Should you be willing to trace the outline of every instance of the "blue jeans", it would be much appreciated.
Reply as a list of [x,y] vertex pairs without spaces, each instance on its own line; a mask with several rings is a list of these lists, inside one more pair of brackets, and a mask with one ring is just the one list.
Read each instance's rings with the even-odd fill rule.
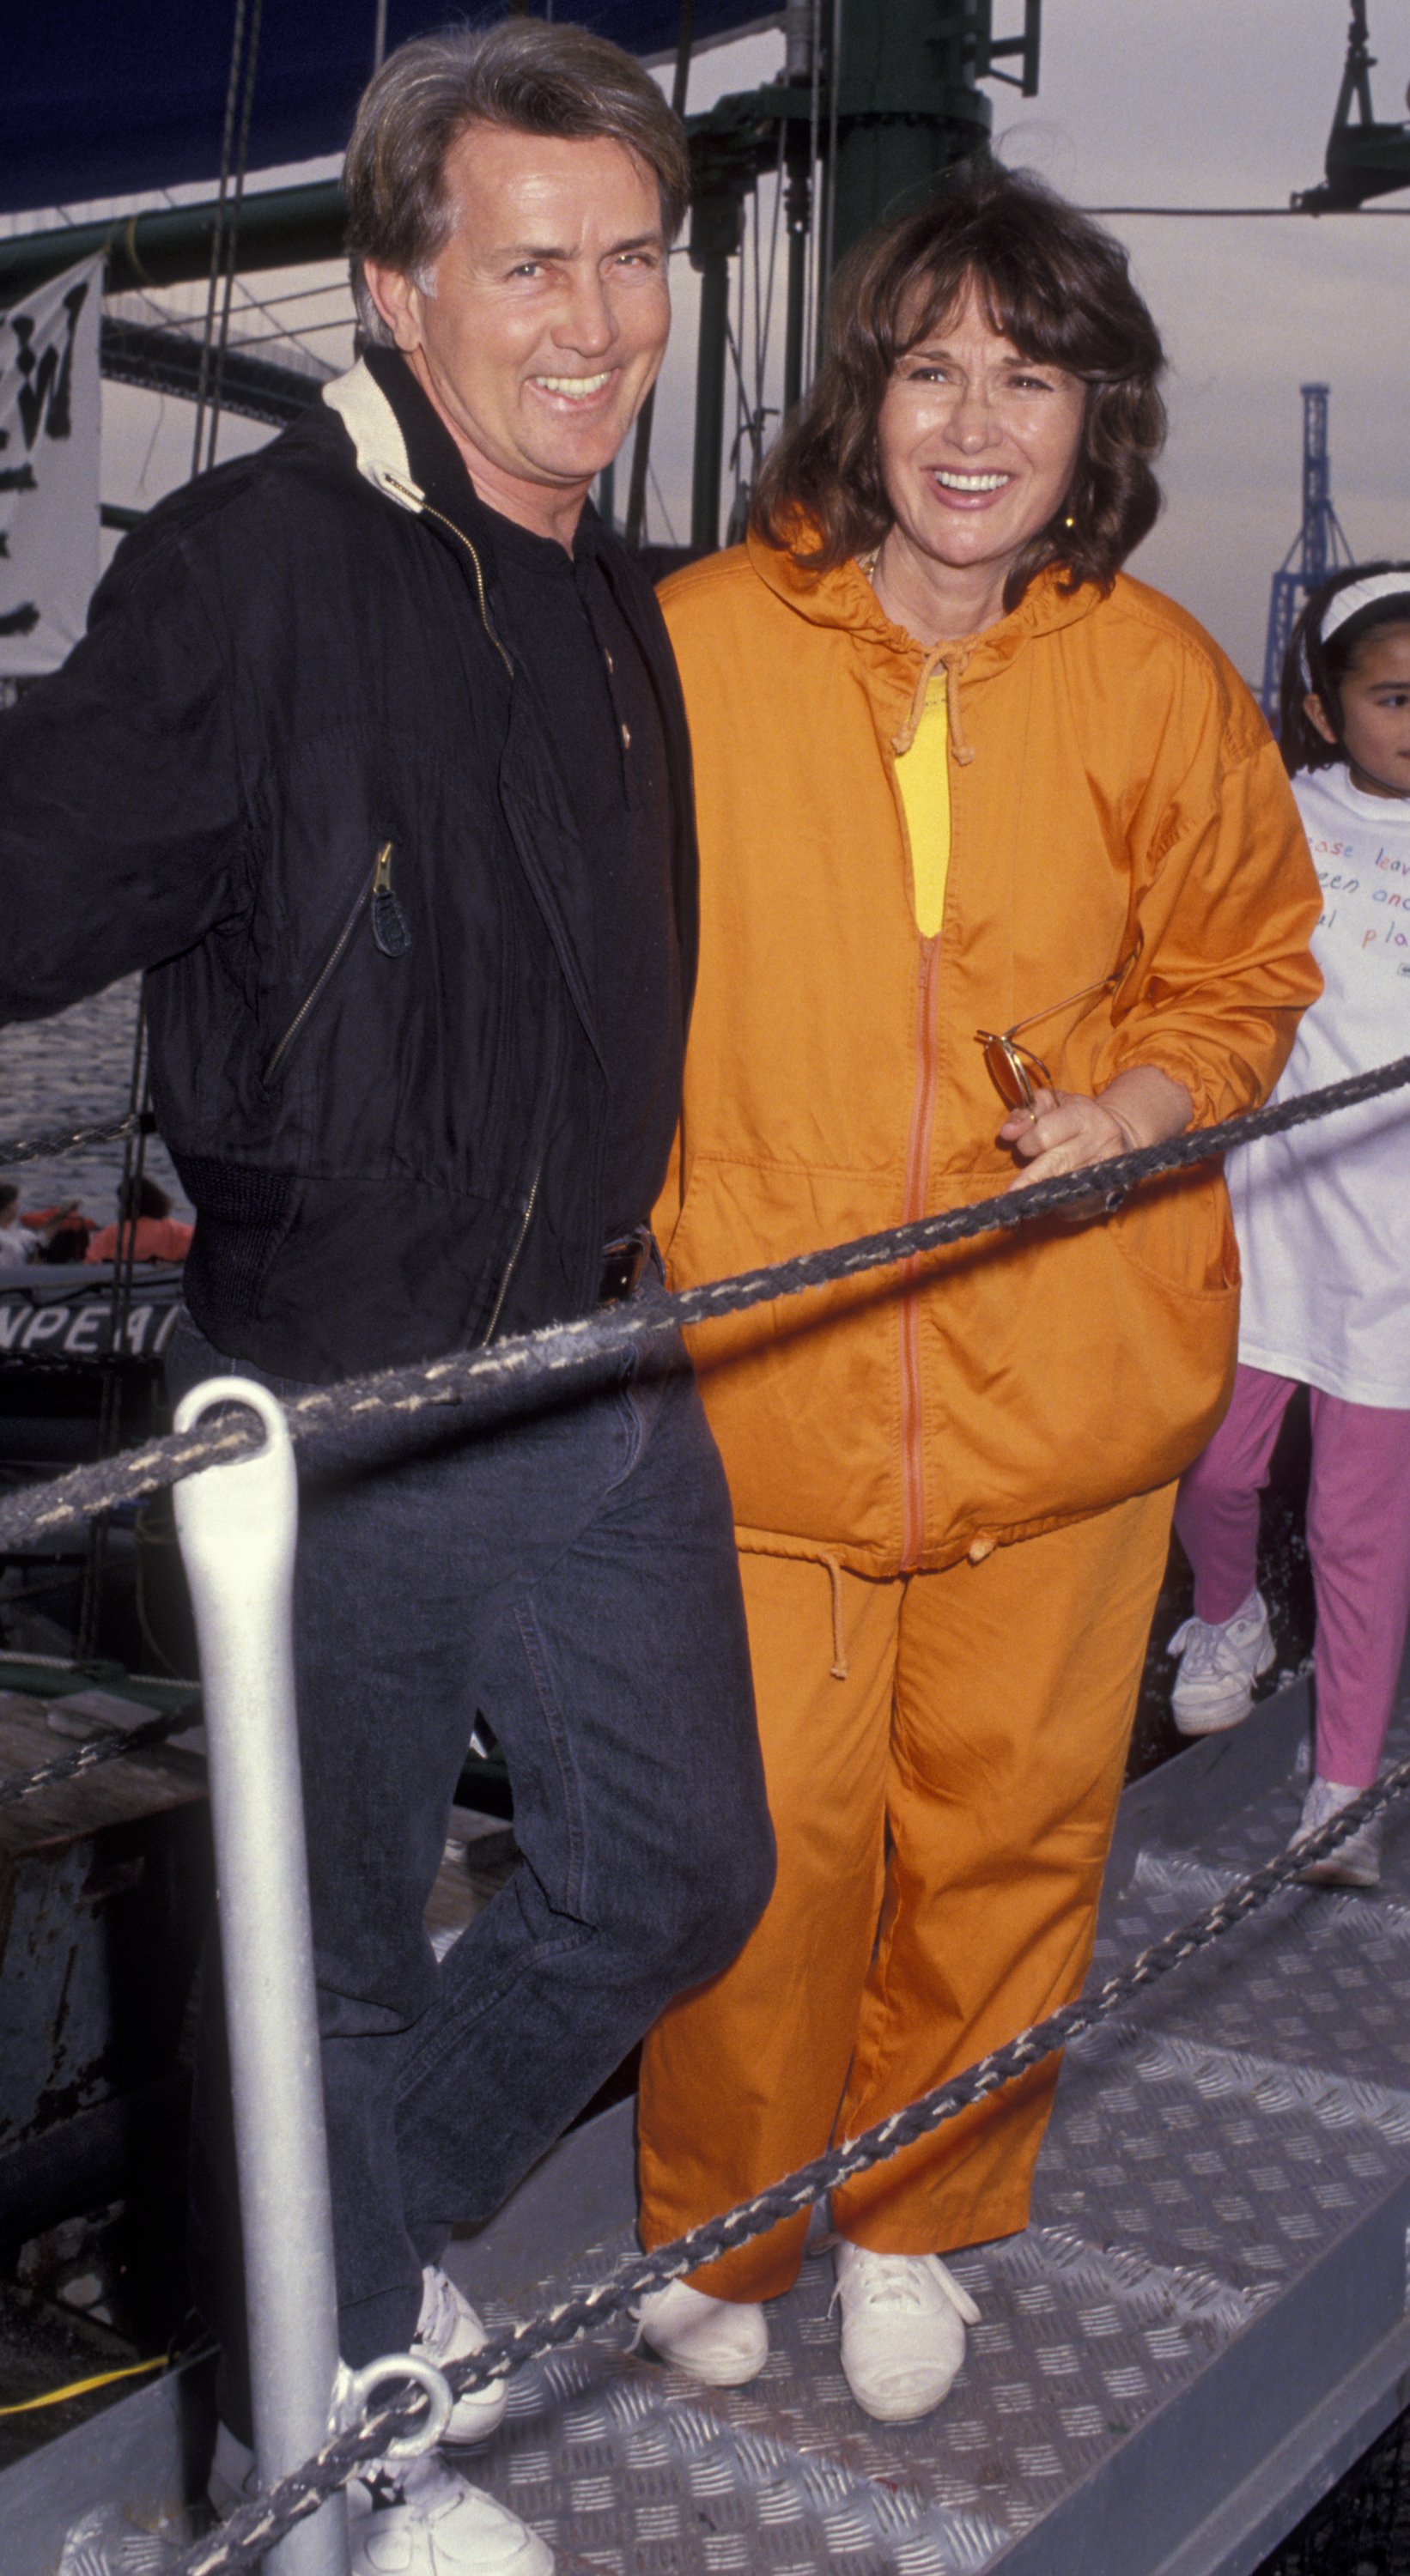
[[[303,1480],[295,1598],[299,1716],[343,2352],[352,2365],[407,2345],[418,2323],[422,2263],[436,2261],[453,2226],[485,2222],[677,1993],[717,1973],[735,1957],[769,1898],[774,1865],[727,1488],[688,1363],[679,1347],[666,1361],[616,1363],[594,1386],[485,1434],[460,1431],[450,1407],[315,1452]],[[195,2299],[228,2358],[223,2412],[242,2430],[244,2320],[217,1978],[211,1977],[194,2112],[192,2246]],[[457,1780],[477,1717],[491,1726],[510,1769],[520,1866],[438,1966],[422,1925]],[[184,1317],[167,1356],[174,1395],[227,1366]]]

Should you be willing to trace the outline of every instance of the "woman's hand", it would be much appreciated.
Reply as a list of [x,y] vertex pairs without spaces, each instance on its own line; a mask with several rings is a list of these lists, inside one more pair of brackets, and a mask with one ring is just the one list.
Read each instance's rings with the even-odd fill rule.
[[[1185,1087],[1154,1067],[1132,1067],[1115,1077],[1101,1094],[1093,1096],[1073,1092],[1038,1090],[1033,1112],[1021,1108],[1012,1113],[998,1130],[998,1141],[1011,1147],[1023,1166],[1011,1187],[1024,1187],[1180,1134],[1190,1123],[1194,1103]],[[1079,1217],[1095,1212],[1102,1204],[1095,1193],[1091,1202],[1073,1202],[1065,1213]]]

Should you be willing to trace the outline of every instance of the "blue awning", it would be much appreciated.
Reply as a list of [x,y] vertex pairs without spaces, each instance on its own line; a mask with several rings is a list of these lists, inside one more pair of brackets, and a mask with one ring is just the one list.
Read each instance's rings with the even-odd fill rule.
[[[219,172],[235,0],[47,0],[47,6],[7,9],[0,100],[0,212],[64,206],[212,178]],[[358,94],[371,69],[376,0],[264,0],[248,167],[260,170],[336,152],[345,142]],[[582,0],[582,6],[560,8],[641,55],[661,57],[675,44],[680,0]],[[706,44],[769,15],[768,0],[696,0],[696,40]],[[388,0],[388,45],[445,23],[460,12],[422,0]]]

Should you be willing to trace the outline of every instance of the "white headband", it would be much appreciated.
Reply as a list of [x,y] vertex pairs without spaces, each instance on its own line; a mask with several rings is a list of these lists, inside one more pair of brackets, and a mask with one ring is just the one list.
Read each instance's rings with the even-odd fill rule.
[[1410,572],[1401,570],[1377,574],[1349,584],[1334,595],[1324,612],[1319,624],[1319,640],[1325,643],[1343,625],[1362,610],[1384,599],[1403,597],[1410,617]]

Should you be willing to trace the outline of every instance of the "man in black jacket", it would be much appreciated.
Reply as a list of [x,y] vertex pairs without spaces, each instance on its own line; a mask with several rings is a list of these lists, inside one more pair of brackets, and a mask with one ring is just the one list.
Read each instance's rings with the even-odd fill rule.
[[[649,584],[586,500],[658,372],[670,320],[666,262],[688,184],[681,130],[636,64],[582,31],[516,17],[483,32],[420,40],[391,58],[365,96],[348,158],[351,251],[366,354],[298,428],[175,495],[121,548],[75,654],[7,719],[0,748],[0,1017],[37,1016],[145,967],[157,1119],[197,1213],[175,1382],[239,1368],[286,1392],[661,1292],[647,1225],[675,1126],[697,928],[688,742],[671,653]],[[675,1992],[728,1962],[764,1905],[773,1868],[725,1486],[688,1370],[613,1377],[479,1439],[394,1418],[314,1462],[304,1497],[297,1584],[299,1691],[344,2356],[353,2365],[414,2342],[442,2361],[475,2349],[483,2329],[438,2264],[452,2225],[486,2220]],[[529,2576],[550,2563],[539,2539],[436,2465],[353,2482],[355,2563],[433,2576],[464,2566]],[[197,2082],[193,2239],[196,2292],[225,2352],[217,2488],[239,2491],[249,2435],[226,2114],[212,2034]],[[438,1967],[421,1927],[460,1767],[479,1719],[508,1757],[521,1867]],[[499,2422],[503,2387],[458,2405],[450,2438],[479,2439]]]

